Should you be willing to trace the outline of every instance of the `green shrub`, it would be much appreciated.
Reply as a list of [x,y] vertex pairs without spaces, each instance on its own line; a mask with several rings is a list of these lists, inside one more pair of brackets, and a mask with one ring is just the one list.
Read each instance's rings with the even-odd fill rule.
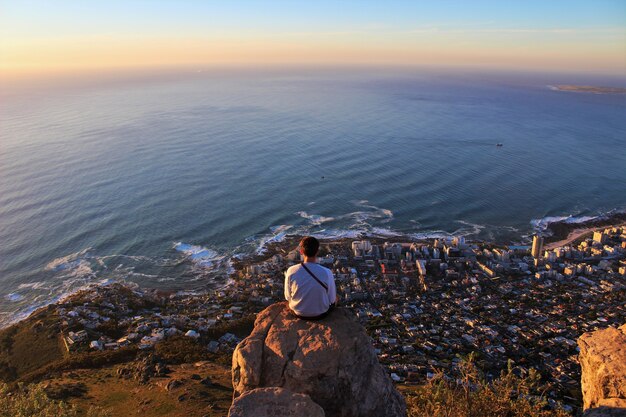
[[455,382],[447,378],[439,371],[427,384],[419,389],[416,394],[407,396],[407,404],[410,417],[564,417],[570,415],[561,409],[549,410],[546,406],[547,402],[543,394],[546,388],[540,382],[540,375],[531,368],[526,376],[520,377],[515,374],[513,368],[510,363],[507,371],[503,371],[500,377],[490,382],[486,381],[477,368],[474,362],[474,355],[469,357],[458,364],[459,377]]
[[[78,412],[76,408],[62,401],[56,401],[49,398],[46,393],[42,384],[33,384],[26,386],[20,384],[16,390],[11,392],[7,384],[0,383],[0,417],[73,417],[78,416]],[[107,412],[98,408],[90,408],[87,413],[87,417],[107,417],[111,415]]]
[[207,359],[208,351],[206,350],[206,346],[202,345],[194,339],[180,335],[171,337],[156,344],[154,351],[155,355],[169,364],[175,364],[195,362]]
[[0,381],[5,381],[9,382],[14,381],[17,377],[17,372],[15,368],[10,365],[5,361],[0,361]]
[[13,339],[17,331],[17,326],[13,326],[5,330],[0,333],[0,352],[2,352],[10,354],[12,350],[14,340]]

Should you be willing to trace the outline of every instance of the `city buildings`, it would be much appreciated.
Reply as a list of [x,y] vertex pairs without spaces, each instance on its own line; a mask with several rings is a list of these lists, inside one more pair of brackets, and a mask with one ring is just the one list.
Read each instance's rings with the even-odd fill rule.
[[532,244],[531,255],[535,258],[539,258],[541,255],[543,247],[544,242],[544,238],[538,235],[534,235],[533,238]]
[[[522,373],[534,368],[551,387],[550,398],[567,402],[580,390],[580,369],[577,359],[576,340],[582,333],[611,325],[623,325],[626,312],[626,229],[613,226],[588,239],[545,251],[542,258],[543,238],[535,236],[531,247],[498,245],[485,242],[468,242],[459,238],[444,238],[414,242],[390,241],[383,239],[322,241],[323,262],[333,271],[336,280],[340,307],[351,309],[370,335],[380,360],[397,381],[408,383],[422,382],[438,370],[453,376],[459,358],[473,352],[487,378],[495,377],[511,363]],[[150,349],[161,340],[176,336],[192,338],[205,345],[208,352],[230,353],[239,340],[232,334],[216,335],[215,328],[250,317],[272,303],[283,300],[284,271],[299,259],[293,248],[298,244],[295,238],[273,247],[263,258],[240,262],[228,287],[197,294],[176,293],[163,298],[136,288],[95,287],[82,295],[75,295],[59,305],[67,344],[73,349],[118,349],[126,345],[136,345],[142,349]],[[115,334],[124,334],[122,338],[106,336],[109,323],[116,323]]]

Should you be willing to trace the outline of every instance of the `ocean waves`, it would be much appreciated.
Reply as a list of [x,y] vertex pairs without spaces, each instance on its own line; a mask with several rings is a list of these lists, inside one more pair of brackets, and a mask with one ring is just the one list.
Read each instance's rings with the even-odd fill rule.
[[328,217],[320,215],[312,214],[308,214],[308,213],[304,211],[300,211],[296,213],[302,217],[310,221],[311,224],[318,225],[335,220],[335,218],[333,217]]
[[[323,75],[237,74],[215,78],[209,73],[192,79],[110,82],[70,87],[76,92],[68,95],[66,89],[16,93],[0,113],[4,146],[0,151],[0,242],[0,316],[7,317],[53,300],[60,294],[106,279],[131,281],[143,286],[177,289],[224,286],[235,259],[263,255],[269,246],[298,235],[313,235],[323,239],[378,237],[390,239],[421,239],[456,236],[506,243],[545,228],[553,221],[579,222],[610,209],[624,207],[625,155],[614,150],[624,148],[624,103],[609,95],[571,96],[531,87],[524,81],[514,89],[479,77],[470,82],[423,75],[392,80],[364,74],[360,84],[327,72]],[[535,85],[555,83],[552,75]]]
[[86,277],[94,274],[89,258],[89,250],[92,248],[88,248],[81,251],[55,259],[46,265],[45,269],[50,271],[63,273],[62,274],[67,277]]
[[[0,296],[10,307],[0,314],[0,326],[23,317],[35,309],[91,284],[118,281],[138,283],[143,286],[192,290],[228,284],[234,261],[265,254],[270,245],[283,242],[290,237],[309,235],[325,240],[373,238],[405,239],[413,241],[440,238],[464,237],[469,240],[490,240],[499,232],[511,234],[519,232],[515,227],[479,224],[463,220],[455,220],[457,227],[449,229],[427,229],[415,220],[409,228],[395,229],[388,224],[395,218],[391,210],[379,207],[366,201],[351,202],[358,210],[330,215],[321,215],[300,211],[294,213],[301,221],[295,223],[270,226],[265,232],[250,236],[241,243],[232,247],[221,248],[201,243],[173,242],[169,251],[153,256],[115,254],[109,255],[97,255],[91,247],[56,258],[45,264],[42,271],[47,274],[43,280],[21,283]],[[604,216],[569,216],[549,216],[539,219],[533,219],[530,223],[533,230],[544,232],[552,222],[580,223],[601,218]]]
[[188,244],[186,243],[176,242],[173,247],[176,251],[181,252],[193,263],[199,267],[210,268],[223,259],[223,257],[219,256],[217,252],[201,246]]
[[472,238],[478,238],[491,226],[476,224],[461,220],[456,221],[460,226],[449,231],[436,229],[430,230],[412,230],[420,227],[416,223],[412,228],[396,229],[387,225],[394,220],[394,214],[392,210],[375,206],[365,199],[351,202],[358,210],[330,215],[313,214],[306,211],[299,211],[295,213],[306,221],[294,224],[274,226],[270,227],[270,232],[249,238],[249,242],[255,246],[254,253],[259,254],[265,253],[268,245],[274,243],[283,241],[289,236],[299,236],[310,235],[324,240],[343,239],[357,239],[366,237],[389,238],[425,239],[460,236]]
[[534,231],[538,233],[546,233],[550,224],[562,222],[568,224],[574,224],[583,223],[595,220],[599,220],[606,217],[605,215],[586,216],[584,215],[569,215],[565,216],[547,216],[542,218],[536,219],[532,219],[530,223]]
[[138,256],[119,254],[99,255],[90,247],[54,259],[44,265],[37,275],[42,279],[38,281],[20,283],[4,294],[0,290],[0,297],[4,302],[0,317],[0,327],[25,317],[36,309],[58,300],[89,285],[116,282],[134,283],[147,287],[196,288],[207,288],[212,282],[220,285],[220,276],[225,280],[232,271],[231,257],[200,245],[195,245],[177,241],[172,246],[173,251],[168,251],[157,256]]

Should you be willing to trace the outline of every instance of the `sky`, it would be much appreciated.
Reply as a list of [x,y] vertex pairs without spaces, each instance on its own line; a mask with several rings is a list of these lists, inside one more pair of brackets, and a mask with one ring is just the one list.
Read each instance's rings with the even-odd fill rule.
[[626,75],[626,0],[557,0],[373,1],[364,0],[304,1],[224,1],[94,0],[0,0],[0,74],[20,75],[136,68],[196,67],[200,69],[228,66],[287,66],[294,65],[337,66],[354,65],[475,67],[541,71],[561,71]]

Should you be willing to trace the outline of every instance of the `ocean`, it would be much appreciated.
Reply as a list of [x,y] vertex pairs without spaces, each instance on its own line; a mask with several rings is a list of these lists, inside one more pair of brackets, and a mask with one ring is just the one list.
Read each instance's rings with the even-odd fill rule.
[[144,286],[181,290],[200,290],[225,285],[231,259],[261,252],[266,244],[292,234],[311,234],[321,237],[357,237],[361,234],[414,238],[453,236],[524,244],[533,233],[559,219],[577,222],[626,208],[626,96],[555,91],[550,85],[562,84],[626,86],[626,79],[572,75],[343,68],[339,70],[187,70],[109,75],[1,84],[0,101],[0,326],[87,284],[121,279]]

